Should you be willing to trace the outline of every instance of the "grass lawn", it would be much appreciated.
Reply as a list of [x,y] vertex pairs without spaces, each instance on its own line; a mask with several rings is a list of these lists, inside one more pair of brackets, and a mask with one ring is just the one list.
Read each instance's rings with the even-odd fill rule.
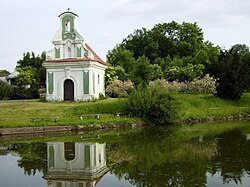
[[245,93],[238,102],[234,101],[220,99],[210,94],[209,95],[201,94],[192,94],[180,93],[175,95],[176,98],[180,104],[181,108],[181,113],[180,111],[181,119],[182,120],[183,120],[191,118],[204,118],[210,116],[220,116],[237,115],[241,115],[239,114],[245,115],[250,114],[250,93]]
[[[136,118],[124,117],[118,117],[114,114],[122,111],[123,103],[125,103],[118,99],[107,99],[99,101],[95,102],[58,102],[52,103],[48,102],[28,101],[0,102],[0,107],[1,111],[0,116],[0,127],[14,127],[37,126],[67,125],[78,125],[101,124],[107,125],[114,124],[121,124],[134,123],[140,121]],[[58,116],[59,120],[56,122],[52,121],[54,120],[36,121],[35,122],[30,118],[53,118]],[[100,118],[98,119],[95,117],[85,117],[82,121],[79,116],[85,114],[100,114]]]
[[[123,112],[125,107],[125,99],[111,99],[102,100],[94,102],[59,102],[51,103],[47,102],[29,101],[0,102],[0,107],[1,111],[0,116],[0,128],[13,127],[36,126],[67,125],[81,125],[100,124],[104,125],[121,124],[130,124],[140,122],[141,119],[126,116],[118,117],[114,113]],[[174,95],[180,104],[180,120],[184,120],[190,118],[202,118],[210,116],[218,116],[246,114],[250,114],[250,92],[243,95],[240,101],[236,102],[222,100],[211,95],[197,94],[189,94],[179,93]],[[34,121],[30,118],[52,118],[57,117],[59,118],[58,122],[50,121]],[[81,121],[80,116],[85,114],[100,114],[100,118],[91,117],[87,117],[82,120]]]

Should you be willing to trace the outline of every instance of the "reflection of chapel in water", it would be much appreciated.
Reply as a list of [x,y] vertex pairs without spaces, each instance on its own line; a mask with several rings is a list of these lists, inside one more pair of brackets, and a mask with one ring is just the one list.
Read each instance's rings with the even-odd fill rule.
[[47,167],[48,171],[45,173],[44,177],[47,181],[48,187],[94,187],[100,179],[108,170],[106,163],[106,153],[105,149],[107,144],[91,143],[77,143],[65,142],[67,143],[59,142],[48,142],[47,145],[47,158],[48,162]]

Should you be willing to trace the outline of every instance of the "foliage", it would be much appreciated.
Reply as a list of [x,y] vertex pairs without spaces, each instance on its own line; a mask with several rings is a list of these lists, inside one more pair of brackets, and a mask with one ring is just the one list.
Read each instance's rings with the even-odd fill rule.
[[18,75],[16,79],[16,83],[21,86],[22,85],[36,85],[38,84],[37,73],[35,68],[30,66],[27,66],[21,69],[20,70]]
[[[38,84],[38,86],[45,86],[46,76],[45,72],[45,68],[42,65],[43,61],[45,61],[46,57],[46,55],[44,51],[41,55],[35,56],[35,55],[32,51],[31,55],[29,52],[23,54],[23,59],[20,59],[17,63],[16,69],[17,68],[19,72],[23,70],[22,80]],[[29,77],[32,73],[32,77],[36,80],[27,80],[31,78]],[[28,70],[30,72],[26,73],[24,72]]]
[[216,94],[216,89],[218,85],[217,83],[217,79],[215,79],[208,74],[201,78],[197,78],[195,79],[191,82],[186,83],[187,87],[186,85],[187,90],[181,90],[184,91],[191,93],[211,93]]
[[6,70],[0,70],[0,74],[9,74],[11,73]]
[[36,87],[31,87],[27,89],[25,87],[21,86],[13,86],[13,88],[11,90],[10,97],[12,100],[27,99],[38,99],[40,96],[38,91]]
[[[208,42],[203,42],[203,33],[196,23],[190,23],[184,22],[180,24],[174,22],[157,24],[151,29],[146,29],[144,28],[136,30],[126,38],[125,38],[121,44],[117,45],[111,50],[108,53],[107,60],[113,67],[121,66],[124,68],[124,72],[127,76],[127,79],[132,80],[135,85],[146,84],[151,80],[161,79],[164,78],[170,81],[192,81],[193,79],[204,75],[208,64],[216,61],[219,53],[218,51],[218,47],[214,47],[212,43]],[[117,77],[116,78],[120,80],[125,80]]]
[[133,88],[133,84],[130,80],[126,81],[115,80],[108,85],[106,89],[106,94],[110,97],[116,98],[127,97],[129,93],[130,93]]
[[140,84],[148,84],[148,83],[150,80],[152,72],[152,64],[151,66],[150,62],[147,57],[143,56],[141,56],[136,60],[136,64],[132,72],[131,73],[131,79],[136,86]]
[[158,79],[149,83],[149,85],[155,85],[159,84],[163,86],[166,89],[171,92],[178,92],[197,93],[211,93],[215,94],[216,92],[216,88],[218,84],[217,81],[217,79],[215,79],[208,74],[201,78],[195,78],[193,81],[189,82],[180,82],[176,81],[170,82],[164,79]]
[[128,108],[128,112],[135,116],[143,118],[145,120],[150,123],[160,125],[165,125],[170,124],[176,121],[177,119],[177,104],[175,100],[162,85],[158,84],[159,85],[152,85],[145,87],[139,87],[132,92],[128,98],[128,104],[127,102]]
[[135,63],[135,60],[133,56],[133,52],[129,51],[131,50],[122,49],[122,47],[118,45],[117,45],[110,51],[108,51],[107,56],[107,63],[110,64],[115,67],[118,66],[120,66],[124,68],[125,72],[130,72],[132,70]]
[[105,69],[105,84],[106,86],[112,83],[113,81],[118,80],[127,80],[128,76],[123,67],[119,65],[117,66],[113,66],[109,65],[107,69]]
[[7,98],[9,98],[10,97],[11,89],[12,88],[8,83],[1,81],[0,82],[0,100]]
[[46,164],[47,153],[46,149],[47,147],[46,143],[32,143],[28,144],[18,144],[16,152],[20,155],[21,158],[18,161],[18,165],[19,167],[24,169],[24,173],[28,175],[35,175],[37,170],[40,172],[42,172],[46,171],[47,165]]
[[188,65],[183,67],[175,66],[169,67],[165,72],[165,76],[167,80],[172,81],[178,81],[182,82],[186,81],[190,81],[194,80],[194,78],[198,77],[203,75],[203,70],[205,69],[204,65],[200,64],[197,65],[187,64]]
[[144,28],[136,30],[125,39],[123,41],[121,46],[125,49],[133,52],[136,60],[141,56],[145,56],[149,59],[151,63],[155,61],[157,57],[164,58],[168,55],[172,57],[177,56],[183,57],[184,56],[194,56],[198,51],[204,47],[203,42],[203,34],[202,30],[198,27],[197,23],[190,23],[184,22],[181,24],[177,24],[179,23],[173,21],[169,23],[156,24],[150,31]]
[[247,46],[243,45],[234,45],[229,51],[225,50],[220,52],[219,59],[217,63],[214,63],[209,66],[209,70],[211,73],[213,75],[219,79],[219,84],[217,88],[217,96],[224,99],[237,100],[239,100],[244,91],[250,88],[250,54],[249,49]]

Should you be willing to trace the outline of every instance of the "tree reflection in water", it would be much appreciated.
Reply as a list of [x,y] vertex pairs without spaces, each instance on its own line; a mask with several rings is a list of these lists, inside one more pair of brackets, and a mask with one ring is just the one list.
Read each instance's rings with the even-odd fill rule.
[[48,186],[64,185],[71,180],[77,183],[78,187],[87,177],[95,182],[89,183],[88,186],[98,186],[98,182],[108,170],[119,179],[124,178],[135,186],[186,186],[207,186],[208,180],[208,175],[221,175],[224,184],[233,183],[237,185],[241,185],[243,177],[249,177],[250,173],[250,142],[240,129],[236,129],[225,131],[221,133],[217,132],[213,133],[204,131],[187,131],[180,127],[160,128],[147,128],[140,130],[136,130],[128,133],[124,133],[120,136],[111,133],[95,142],[74,142],[70,143],[56,142],[40,143],[18,144],[14,146],[20,157],[18,163],[19,167],[23,168],[26,174],[33,175],[38,170],[44,172],[44,177],[48,182]]

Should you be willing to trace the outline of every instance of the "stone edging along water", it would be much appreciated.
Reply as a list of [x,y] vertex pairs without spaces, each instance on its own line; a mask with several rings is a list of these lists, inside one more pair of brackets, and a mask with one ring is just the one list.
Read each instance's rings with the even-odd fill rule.
[[237,115],[221,116],[210,116],[205,118],[201,118],[187,119],[182,121],[181,123],[184,124],[191,124],[204,123],[208,123],[224,121],[233,121],[242,120],[246,120],[250,119],[250,114],[243,115],[239,114],[241,115]]
[[63,126],[51,126],[33,127],[29,127],[9,128],[0,128],[0,137],[3,136],[14,135],[18,135],[37,134],[44,134],[65,132],[65,133],[69,132],[78,131],[90,130],[97,129],[111,129],[120,128],[118,129],[125,128],[132,128],[141,127],[145,125],[143,122],[135,124],[117,125],[119,124],[113,125],[101,125],[97,124],[93,125],[89,125],[83,126],[84,125],[74,126],[69,125]]
[[[65,126],[50,126],[34,127],[30,127],[10,128],[0,128],[0,136],[15,135],[36,134],[56,133],[61,132],[66,132],[79,131],[97,129],[105,129],[126,128],[130,128],[141,127],[145,125],[145,123],[141,122],[136,124],[117,125],[119,124],[109,125],[102,125],[96,124],[98,125],[94,125],[82,126],[84,125],[76,126],[69,126],[71,125]],[[210,116],[205,118],[201,118],[187,119],[182,121],[181,124],[185,124],[190,125],[188,124],[206,123],[210,123],[222,121],[231,121],[242,120],[246,120],[250,119],[250,114],[246,114],[248,115],[240,115],[220,116]]]

